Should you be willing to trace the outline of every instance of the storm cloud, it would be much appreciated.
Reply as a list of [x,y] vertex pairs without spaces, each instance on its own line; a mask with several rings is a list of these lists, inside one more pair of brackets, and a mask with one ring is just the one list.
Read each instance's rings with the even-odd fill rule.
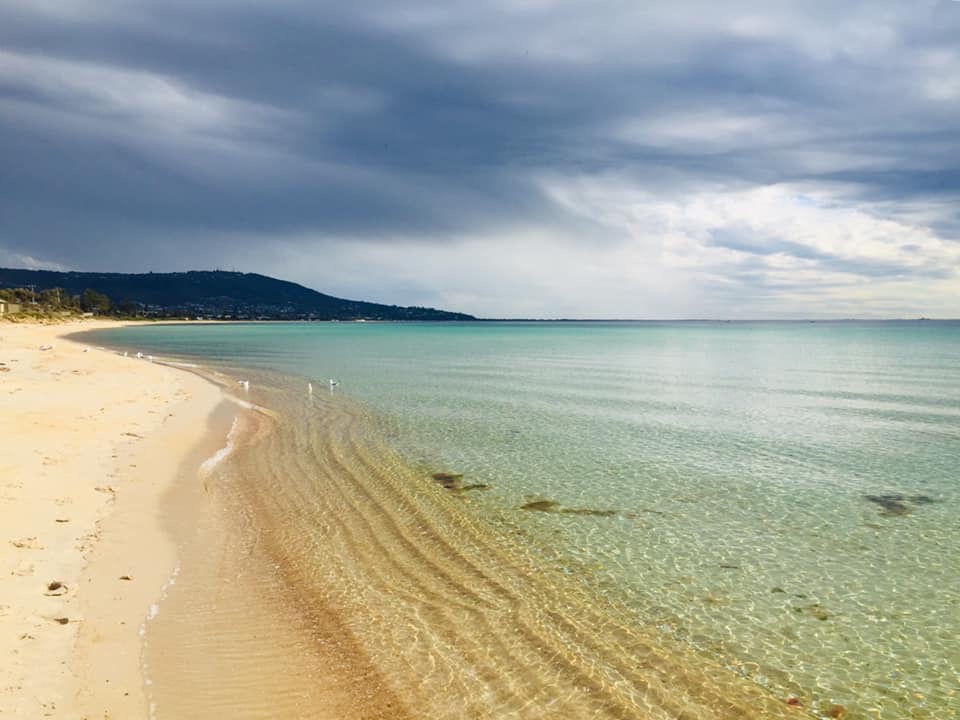
[[960,304],[960,3],[947,0],[903,2],[566,2],[546,0],[463,2],[121,2],[110,0],[0,0],[0,265],[127,271],[223,268],[271,273],[336,295],[396,303],[432,305],[490,316],[591,317],[958,316]]

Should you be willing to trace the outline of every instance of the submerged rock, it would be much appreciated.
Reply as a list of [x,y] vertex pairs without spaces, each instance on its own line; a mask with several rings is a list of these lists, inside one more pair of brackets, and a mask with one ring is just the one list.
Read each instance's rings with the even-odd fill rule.
[[795,613],[804,613],[820,621],[827,621],[831,616],[827,611],[821,607],[819,603],[814,603],[807,606],[796,606],[792,608]]
[[458,489],[459,492],[465,492],[473,490],[486,490],[492,487],[488,484],[482,483],[476,483],[474,484],[466,485],[459,488]]
[[529,502],[521,506],[521,509],[529,511],[550,512],[558,512],[560,508],[560,504],[558,502],[549,500],[537,500],[535,501]]
[[922,505],[931,504],[935,502],[934,498],[924,495],[917,495],[907,496],[899,494],[891,494],[889,495],[865,495],[864,498],[869,501],[880,506],[882,515],[893,516],[901,516],[910,514],[912,510],[911,505]]
[[616,515],[616,511],[612,510],[606,510],[586,508],[563,508],[559,511],[563,514],[569,514],[591,516],[596,516],[607,517]]
[[463,475],[454,473],[444,472],[438,472],[431,475],[432,479],[446,489],[458,494],[473,490],[485,490],[490,488],[490,484],[478,483],[463,485]]
[[520,506],[524,510],[571,515],[609,517],[616,515],[618,511],[607,509],[581,508],[568,508],[562,507],[560,503],[556,501],[543,499],[537,499]]
[[455,487],[461,483],[463,478],[463,474],[459,474],[444,472],[438,472],[431,475],[432,479],[443,486],[447,488]]

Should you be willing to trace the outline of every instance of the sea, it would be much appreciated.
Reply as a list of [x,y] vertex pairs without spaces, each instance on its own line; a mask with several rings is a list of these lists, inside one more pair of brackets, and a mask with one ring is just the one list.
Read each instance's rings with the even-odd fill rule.
[[[193,600],[195,623],[182,626],[180,645],[209,664],[222,656],[227,675],[264,678],[279,664],[277,684],[263,680],[258,700],[246,699],[240,683],[207,700],[210,717],[310,717],[318,702],[341,708],[344,717],[517,718],[632,718],[797,717],[949,720],[960,713],[960,321],[859,322],[498,322],[432,323],[333,322],[144,325],[85,334],[88,341],[207,374],[236,398],[243,420],[203,481],[230,540],[196,568],[196,576],[230,575],[208,601]],[[151,678],[155,717],[175,717],[194,668],[184,659],[178,676]],[[283,609],[247,623],[263,631],[216,650],[258,602]],[[256,668],[229,669],[238,656],[259,654]]]

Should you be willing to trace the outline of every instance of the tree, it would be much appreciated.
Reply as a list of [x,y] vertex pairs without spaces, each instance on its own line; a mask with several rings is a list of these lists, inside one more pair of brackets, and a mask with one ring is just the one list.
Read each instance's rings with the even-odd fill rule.
[[38,300],[42,306],[43,305],[58,308],[62,306],[63,296],[64,294],[61,288],[57,288],[53,288],[41,290],[38,295]]
[[116,308],[121,316],[136,316],[140,310],[139,304],[128,298],[124,298],[117,304]]
[[107,296],[90,288],[86,288],[82,294],[80,302],[80,308],[86,312],[105,313],[110,312],[111,306],[111,302]]

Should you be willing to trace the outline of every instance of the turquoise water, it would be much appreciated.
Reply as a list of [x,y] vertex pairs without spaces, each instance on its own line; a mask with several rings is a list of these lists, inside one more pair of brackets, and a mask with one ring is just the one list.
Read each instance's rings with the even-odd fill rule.
[[960,322],[684,323],[247,324],[132,327],[99,335],[113,344],[162,356],[193,358],[224,368],[253,368],[282,373],[288,383],[328,394],[327,378],[339,380],[336,389],[374,410],[381,433],[412,463],[464,475],[463,483],[490,486],[462,494],[465,507],[493,526],[523,529],[549,559],[631,607],[638,624],[653,626],[776,692],[810,697],[815,708],[843,705],[849,717],[954,718],[960,698],[960,530],[957,523],[960,444]]

